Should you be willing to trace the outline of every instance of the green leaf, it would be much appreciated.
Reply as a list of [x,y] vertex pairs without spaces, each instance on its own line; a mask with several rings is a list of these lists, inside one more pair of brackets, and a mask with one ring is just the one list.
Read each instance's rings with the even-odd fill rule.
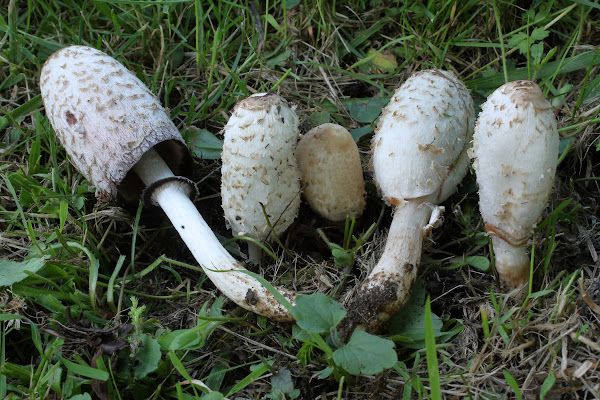
[[61,357],[60,359],[67,368],[71,373],[89,378],[98,380],[103,381],[107,381],[109,378],[109,373],[89,366],[76,363],[70,361],[66,359]]
[[433,323],[430,300],[428,297],[425,306],[425,314],[424,323],[425,329],[426,359],[428,371],[431,399],[437,400],[441,400],[441,392],[439,370]]
[[365,374],[366,375],[374,375],[394,366],[398,361],[396,352],[392,341],[372,335],[358,329],[354,331],[348,343],[344,346],[336,350],[333,354],[333,359],[335,363],[353,375]]
[[511,388],[514,392],[518,400],[522,400],[522,395],[519,387],[518,384],[514,378],[508,371],[504,370],[503,373],[504,376],[506,381]]
[[33,258],[20,262],[0,259],[0,286],[8,286],[23,280],[28,276],[25,271],[28,271],[32,273],[37,273],[44,265],[44,258]]
[[484,272],[489,270],[490,268],[490,262],[488,258],[487,257],[479,256],[468,256],[464,259],[467,264]]
[[135,373],[136,379],[141,379],[158,368],[159,361],[161,360],[161,351],[160,346],[157,340],[146,334],[142,334],[140,338],[141,340],[141,346],[136,349],[136,359],[138,363],[135,368]]
[[210,160],[219,159],[223,148],[223,142],[206,129],[201,129],[196,131],[192,131],[189,135],[193,154],[199,158]]
[[269,371],[273,363],[271,360],[268,364],[262,363],[252,370],[253,371],[240,381],[233,386],[225,396],[228,397],[242,390],[249,385],[253,384],[264,374]]
[[374,98],[344,100],[342,103],[351,116],[358,122],[363,123],[369,123],[374,122],[381,113],[382,108],[388,104],[390,98],[386,97],[372,97]]
[[346,315],[346,312],[341,305],[332,299],[321,293],[316,293],[309,295],[300,295],[296,297],[296,304],[294,307],[294,315],[296,316],[297,324],[308,333],[316,334],[329,333],[331,329],[339,324]]
[[549,32],[545,30],[546,29],[540,27],[536,27],[531,33],[529,42],[531,43],[536,41],[540,41],[546,38],[549,34]]
[[186,329],[178,330],[169,333],[158,340],[159,345],[161,351],[174,350],[179,350],[195,348],[201,340],[200,334],[194,330]]
[[309,119],[311,125],[314,127],[327,123],[330,121],[330,112],[326,111],[317,111],[312,114],[311,115]]
[[364,136],[372,132],[374,129],[373,127],[369,125],[365,125],[365,126],[359,128],[353,129],[349,131],[355,142],[357,142]]
[[332,256],[333,254],[335,264],[339,266],[343,266],[352,265],[353,263],[353,257],[346,250],[334,248],[333,250],[332,248]]
[[272,388],[277,390],[283,394],[288,394],[294,392],[294,384],[292,379],[291,372],[287,369],[283,368],[276,374],[271,377],[271,382]]
[[556,377],[554,373],[554,371],[550,371],[549,375],[546,378],[542,384],[540,391],[540,400],[545,400],[545,398],[548,393],[552,388],[556,382]]

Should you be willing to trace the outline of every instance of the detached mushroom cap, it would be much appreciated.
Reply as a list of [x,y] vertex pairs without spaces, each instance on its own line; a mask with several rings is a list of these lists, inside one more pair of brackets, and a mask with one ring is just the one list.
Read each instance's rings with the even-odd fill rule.
[[[113,58],[98,50],[84,46],[69,46],[56,52],[48,58],[41,70],[40,87],[47,114],[58,138],[71,157],[71,162],[96,188],[96,196],[103,201],[113,200],[119,192],[127,202],[139,199],[144,186],[138,177],[129,171],[149,149],[156,146],[156,150],[176,174],[185,174],[191,169],[192,161],[182,137],[157,99],[139,79]],[[93,134],[100,131],[104,134]]]
[[365,206],[365,193],[362,167],[357,146],[350,133],[342,126],[335,124],[328,123],[316,127],[309,131],[299,142],[296,149],[296,156],[301,174],[301,185],[303,189],[303,195],[313,210],[323,217],[333,221],[343,221],[347,216],[356,217],[361,215]]
[[268,237],[270,231],[262,209],[264,205],[276,234],[280,234],[290,226],[297,215],[300,203],[300,179],[298,167],[293,152],[299,133],[297,116],[286,100],[275,94],[259,93],[238,102],[224,130],[224,142],[222,154],[222,181],[221,190],[223,210],[234,235],[247,235],[261,241]]

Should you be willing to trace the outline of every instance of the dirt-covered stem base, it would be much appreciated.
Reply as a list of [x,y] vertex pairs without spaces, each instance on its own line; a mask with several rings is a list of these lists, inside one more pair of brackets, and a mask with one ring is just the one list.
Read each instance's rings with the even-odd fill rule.
[[379,261],[360,288],[358,293],[348,306],[348,315],[342,323],[340,331],[343,338],[349,337],[354,329],[358,328],[370,332],[375,332],[380,329],[385,322],[405,304],[409,297],[409,293],[416,276],[421,254],[424,229],[428,222],[433,209],[427,204],[411,201],[407,201],[396,207],[383,253]]

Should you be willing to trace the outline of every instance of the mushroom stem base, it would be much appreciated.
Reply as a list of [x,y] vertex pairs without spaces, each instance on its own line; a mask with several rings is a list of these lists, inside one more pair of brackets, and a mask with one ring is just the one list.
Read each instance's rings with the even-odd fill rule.
[[522,287],[529,282],[530,266],[530,258],[527,246],[514,246],[508,243],[498,236],[491,235],[494,253],[495,267],[502,284],[509,289],[516,289]]
[[410,290],[416,277],[418,265],[420,261],[424,228],[426,227],[433,209],[427,204],[407,201],[396,207],[382,256],[361,287],[357,295],[348,306],[348,315],[342,325],[341,333],[345,338],[350,336],[355,327],[371,332],[377,332],[385,322],[405,304],[409,297]]

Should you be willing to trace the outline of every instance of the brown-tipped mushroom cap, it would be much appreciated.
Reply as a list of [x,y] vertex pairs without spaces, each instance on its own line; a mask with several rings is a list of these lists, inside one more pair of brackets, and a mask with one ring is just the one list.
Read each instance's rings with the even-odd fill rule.
[[113,200],[118,192],[128,201],[138,199],[144,186],[134,173],[128,174],[131,169],[149,149],[155,146],[158,152],[176,174],[182,173],[191,168],[191,160],[182,137],[157,99],[139,79],[113,58],[98,50],[84,46],[69,46],[58,51],[48,58],[41,71],[40,86],[45,109],[57,136],[71,157],[71,162],[96,188],[96,196],[102,200]]
[[357,146],[350,133],[343,127],[337,124],[327,123],[314,128],[301,138],[297,146],[295,153],[301,173],[301,182],[304,197],[313,210],[323,217],[333,221],[343,221],[347,216],[354,217],[362,215],[365,204],[365,193],[362,167]]

